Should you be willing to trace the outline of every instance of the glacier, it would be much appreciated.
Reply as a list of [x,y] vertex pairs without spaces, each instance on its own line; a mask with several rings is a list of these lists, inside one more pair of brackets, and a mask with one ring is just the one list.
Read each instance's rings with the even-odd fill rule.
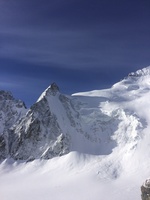
[[78,199],[94,200],[103,199],[123,200],[127,199],[141,199],[140,194],[140,187],[142,183],[150,174],[149,170],[150,164],[149,160],[150,150],[150,136],[149,132],[150,128],[149,102],[150,96],[150,67],[147,67],[130,74],[118,83],[114,84],[111,88],[86,92],[79,92],[70,96],[61,93],[56,83],[51,84],[41,95],[37,101],[28,110],[22,100],[17,100],[9,93],[5,91],[0,91],[0,104],[1,108],[0,119],[0,158],[1,162],[0,167],[0,192],[3,200],[23,199],[43,199],[47,200],[50,198],[54,200],[63,199],[73,200]]

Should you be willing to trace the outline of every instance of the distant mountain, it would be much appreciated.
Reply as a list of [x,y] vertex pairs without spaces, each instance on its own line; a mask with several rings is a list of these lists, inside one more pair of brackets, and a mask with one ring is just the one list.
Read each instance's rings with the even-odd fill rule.
[[[96,155],[110,155],[114,154],[121,149],[122,154],[136,149],[139,142],[144,135],[144,131],[148,125],[149,113],[145,106],[149,100],[150,96],[150,67],[130,73],[126,78],[112,86],[112,88],[103,90],[98,90],[81,93],[77,93],[70,96],[60,93],[59,88],[55,83],[51,84],[41,95],[35,104],[28,110],[26,108],[24,103],[19,100],[15,100],[11,94],[4,91],[0,91],[0,158],[3,159],[9,157],[22,160],[31,160],[39,158],[48,159],[66,154],[72,151]],[[120,169],[117,164],[115,177]]]

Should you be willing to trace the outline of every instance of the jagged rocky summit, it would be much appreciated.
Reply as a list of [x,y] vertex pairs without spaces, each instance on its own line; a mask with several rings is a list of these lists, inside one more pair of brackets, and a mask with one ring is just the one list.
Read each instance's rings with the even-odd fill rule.
[[75,110],[71,102],[71,99],[64,95],[60,94],[58,86],[54,82],[45,90],[34,105],[28,110],[25,107],[23,102],[14,99],[10,93],[2,91],[0,93],[1,118],[0,151],[0,158],[3,159],[9,156],[15,159],[28,160],[39,158],[45,158],[47,159],[56,156],[65,154],[69,152],[70,145],[70,134],[77,132],[81,132],[81,128],[77,118],[78,114]]
[[3,98],[1,98],[2,114],[1,124],[3,124],[3,129],[1,130],[0,143],[0,158],[3,159],[9,156],[15,159],[28,160],[32,160],[37,158],[41,158],[48,159],[56,156],[60,156],[65,154],[71,151],[78,151],[86,153],[91,153],[95,154],[99,153],[101,148],[99,147],[100,143],[99,128],[107,127],[108,124],[111,123],[112,120],[109,116],[107,120],[105,116],[105,125],[99,125],[100,121],[105,115],[102,115],[100,111],[98,121],[91,116],[95,108],[90,108],[90,113],[88,109],[86,112],[89,112],[89,120],[79,111],[82,106],[82,102],[78,102],[75,97],[67,96],[60,93],[59,88],[54,82],[43,92],[37,101],[29,110],[25,108],[24,103],[20,101],[16,100],[7,92],[3,92]]
[[[68,140],[69,140],[67,132],[63,132],[60,122],[62,120],[67,120],[62,118],[61,111],[65,112],[71,112],[71,107],[69,104],[69,100],[64,96],[60,94],[58,86],[54,83],[45,90],[37,101],[29,110],[26,114],[15,126],[11,131],[14,136],[12,144],[10,150],[10,154],[12,158],[27,160],[25,159],[46,158],[51,158],[58,155],[62,155],[68,152],[69,145]],[[62,125],[66,124],[62,122]],[[66,108],[66,110],[62,110]],[[70,118],[71,120],[71,115]]]

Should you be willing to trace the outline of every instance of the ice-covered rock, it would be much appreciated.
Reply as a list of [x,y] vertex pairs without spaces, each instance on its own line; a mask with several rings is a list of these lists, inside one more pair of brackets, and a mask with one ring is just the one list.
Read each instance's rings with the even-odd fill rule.
[[143,76],[150,75],[150,66],[145,68],[135,71],[137,72],[133,72],[129,73],[128,77],[129,76],[131,76],[135,77],[133,76],[138,77]]
[[13,97],[11,93],[6,91],[0,91],[0,159],[3,158],[7,157],[9,153],[9,147],[11,139],[13,136],[10,134],[9,136],[8,130],[24,115],[27,109],[26,108],[25,104],[21,100],[17,100]]
[[22,120],[18,122],[12,130],[14,136],[14,140],[11,146],[10,151],[11,156],[16,159],[21,159],[26,160],[32,157],[32,159],[37,158],[51,158],[55,156],[62,155],[69,152],[69,138],[67,133],[63,133],[62,127],[60,126],[60,122],[57,116],[57,113],[59,116],[59,108],[62,109],[63,105],[60,100],[61,96],[57,85],[53,83],[53,84],[46,89],[42,94],[38,100],[30,109],[26,114]]

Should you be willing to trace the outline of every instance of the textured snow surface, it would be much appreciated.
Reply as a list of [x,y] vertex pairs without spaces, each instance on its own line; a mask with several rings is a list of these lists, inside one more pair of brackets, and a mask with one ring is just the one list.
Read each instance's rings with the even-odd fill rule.
[[[41,102],[46,99],[47,105],[51,112],[51,116],[55,115],[55,118],[58,124],[54,124],[58,134],[49,135],[49,139],[53,140],[52,147],[56,154],[49,160],[38,159],[37,157],[39,150],[35,148],[33,154],[36,158],[33,162],[15,161],[11,158],[1,161],[0,168],[0,198],[3,200],[14,200],[18,199],[25,200],[29,200],[33,199],[40,200],[61,200],[59,199],[72,200],[80,199],[89,200],[121,200],[131,200],[135,199],[140,200],[140,187],[145,180],[150,176],[150,106],[150,67],[129,74],[129,76],[114,85],[109,89],[85,92],[74,94],[70,97],[63,96],[56,90],[51,93],[50,87],[44,92],[34,106],[36,107]],[[26,126],[22,126],[26,129],[32,120],[30,110],[22,122],[26,121]],[[32,148],[26,139],[24,148],[18,151],[21,155],[27,144],[29,144],[27,151]],[[42,111],[40,107],[40,112],[33,112],[41,121],[41,115]],[[44,145],[47,140],[42,138],[38,145]],[[62,144],[62,136],[64,137],[68,136],[68,140],[64,139],[65,143]],[[48,154],[44,155],[51,156],[52,151],[47,150]],[[43,131],[47,130],[44,123],[42,126]],[[51,130],[52,126],[47,126],[48,130]],[[48,143],[44,148],[48,147],[52,143]],[[19,134],[18,128],[15,134]],[[22,125],[19,126],[21,130]]]

